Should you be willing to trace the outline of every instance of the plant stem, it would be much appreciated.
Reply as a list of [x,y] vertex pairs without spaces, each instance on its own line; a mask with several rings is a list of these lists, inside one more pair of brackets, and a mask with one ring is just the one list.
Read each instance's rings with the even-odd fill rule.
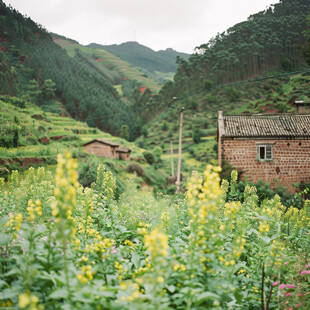
[[261,305],[261,309],[264,310],[265,310],[264,294],[264,285],[265,275],[264,264],[263,262],[262,271],[262,289],[261,300],[262,298]]

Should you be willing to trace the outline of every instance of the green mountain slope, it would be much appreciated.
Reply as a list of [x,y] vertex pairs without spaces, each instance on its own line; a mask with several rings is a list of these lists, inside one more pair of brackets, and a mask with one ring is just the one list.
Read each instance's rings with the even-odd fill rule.
[[88,47],[99,48],[103,49],[112,53],[129,62],[134,66],[141,68],[150,74],[154,74],[156,72],[167,73],[176,71],[176,58],[181,57],[187,60],[189,58],[188,54],[178,52],[171,49],[162,50],[157,52],[147,47],[142,45],[137,42],[128,42],[117,45],[102,45],[94,43],[89,44]]
[[48,32],[29,18],[24,17],[15,10],[8,7],[0,0],[0,65],[3,81],[0,85],[0,94],[24,96],[41,105],[46,106],[50,104],[52,99],[57,98],[73,118],[84,120],[90,125],[118,135],[121,125],[128,125],[131,136],[134,136],[136,118],[130,106],[122,100],[112,83],[95,68],[85,61],[81,61],[80,56],[69,57],[65,50],[53,42],[52,38]]
[[120,94],[124,96],[124,89],[127,96],[126,90],[130,83],[134,87],[148,87],[153,93],[157,93],[160,89],[160,85],[152,79],[146,77],[145,74],[125,61],[111,53],[105,50],[98,48],[94,48],[83,46],[69,39],[66,39],[56,34],[52,34],[54,42],[56,43],[66,50],[69,56],[73,57],[77,56],[82,61],[87,63],[94,68],[114,85],[114,87],[121,90]]
[[[302,49],[306,41],[303,31],[307,29],[307,16],[310,11],[310,2],[305,0],[283,0],[263,11],[249,17],[247,21],[239,23],[199,47],[196,54],[191,55],[188,61],[178,58],[178,67],[173,81],[166,82],[159,93],[154,99],[152,107],[156,107],[154,114],[165,110],[174,97],[180,98],[187,97],[186,101],[197,100],[194,95],[191,99],[188,95],[199,92],[207,94],[208,89],[220,86],[282,73],[302,70],[308,68],[303,56]],[[231,102],[231,109],[235,107],[235,102]]]
[[296,112],[294,104],[295,100],[303,100],[309,103],[310,95],[309,85],[310,81],[310,72],[285,77],[268,79],[263,81],[251,82],[236,86],[222,88],[198,93],[178,101],[174,101],[171,105],[171,108],[167,108],[149,123],[145,137],[141,137],[135,141],[140,147],[151,149],[159,145],[163,150],[166,157],[169,158],[170,148],[170,142],[172,142],[175,155],[176,156],[178,150],[179,128],[179,112],[182,106],[186,108],[183,114],[183,167],[195,165],[196,169],[200,169],[203,164],[216,161],[217,157],[216,139],[218,111],[221,110],[226,114],[265,113]]
[[[147,191],[156,190],[167,193],[170,189],[167,185],[166,180],[170,172],[170,159],[166,159],[157,155],[157,162],[150,166],[143,155],[144,149],[140,148],[133,143],[111,135],[96,128],[91,128],[84,122],[77,121],[72,118],[44,111],[33,103],[17,97],[0,95],[0,177],[6,177],[14,170],[23,170],[32,166],[49,166],[49,169],[54,169],[57,154],[69,151],[78,161],[79,180],[84,186],[88,186],[96,180],[97,167],[99,163],[104,163],[107,169],[111,170],[116,177],[118,190],[120,192],[128,182],[131,178],[130,183],[135,182],[137,186],[142,187]],[[131,148],[130,161],[126,161],[95,156],[86,152],[83,148],[83,144],[97,138],[103,138],[120,145],[120,148]],[[188,172],[195,167],[188,167]],[[134,178],[134,173],[139,174]],[[176,191],[172,187],[172,192]]]

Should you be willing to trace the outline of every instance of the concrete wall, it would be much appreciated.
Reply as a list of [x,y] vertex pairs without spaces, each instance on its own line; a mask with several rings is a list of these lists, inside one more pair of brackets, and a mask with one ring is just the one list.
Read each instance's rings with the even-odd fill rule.
[[[256,182],[261,179],[271,184],[272,189],[282,184],[291,193],[295,192],[295,188],[292,183],[310,183],[310,140],[230,140],[222,138],[219,144],[219,156],[221,153],[221,159],[226,161],[242,173],[241,178],[252,182]],[[273,160],[269,161],[260,161],[257,156],[257,144],[273,144]]]

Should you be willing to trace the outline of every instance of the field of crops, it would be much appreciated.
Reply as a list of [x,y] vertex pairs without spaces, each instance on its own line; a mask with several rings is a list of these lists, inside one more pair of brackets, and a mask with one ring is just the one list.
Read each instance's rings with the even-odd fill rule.
[[203,175],[193,174],[188,182],[185,196],[169,197],[138,192],[132,179],[127,181],[125,193],[115,198],[116,183],[112,174],[102,164],[98,168],[97,179],[90,189],[81,187],[77,180],[77,164],[70,154],[58,155],[57,171],[53,173],[44,168],[30,169],[22,175],[14,170],[7,181],[0,178],[0,309],[223,309],[310,309],[310,202],[306,201],[302,210],[284,207],[277,196],[259,204],[255,187],[247,186],[240,202],[235,192],[237,176],[233,171],[231,182],[223,181],[221,187],[217,167],[207,166]]

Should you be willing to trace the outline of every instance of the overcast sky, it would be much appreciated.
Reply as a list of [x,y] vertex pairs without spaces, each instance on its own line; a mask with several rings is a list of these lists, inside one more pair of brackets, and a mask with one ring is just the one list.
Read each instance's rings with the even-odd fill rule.
[[193,53],[195,47],[208,42],[213,37],[238,23],[246,20],[249,16],[265,9],[271,4],[277,4],[280,0],[160,0],[27,0],[4,0],[5,4],[10,4],[21,13],[28,16],[36,22],[40,24],[49,31],[77,40],[81,44],[86,45],[93,42],[106,45],[123,43],[129,41],[136,41],[157,51],[161,49],[172,48],[180,52]]

